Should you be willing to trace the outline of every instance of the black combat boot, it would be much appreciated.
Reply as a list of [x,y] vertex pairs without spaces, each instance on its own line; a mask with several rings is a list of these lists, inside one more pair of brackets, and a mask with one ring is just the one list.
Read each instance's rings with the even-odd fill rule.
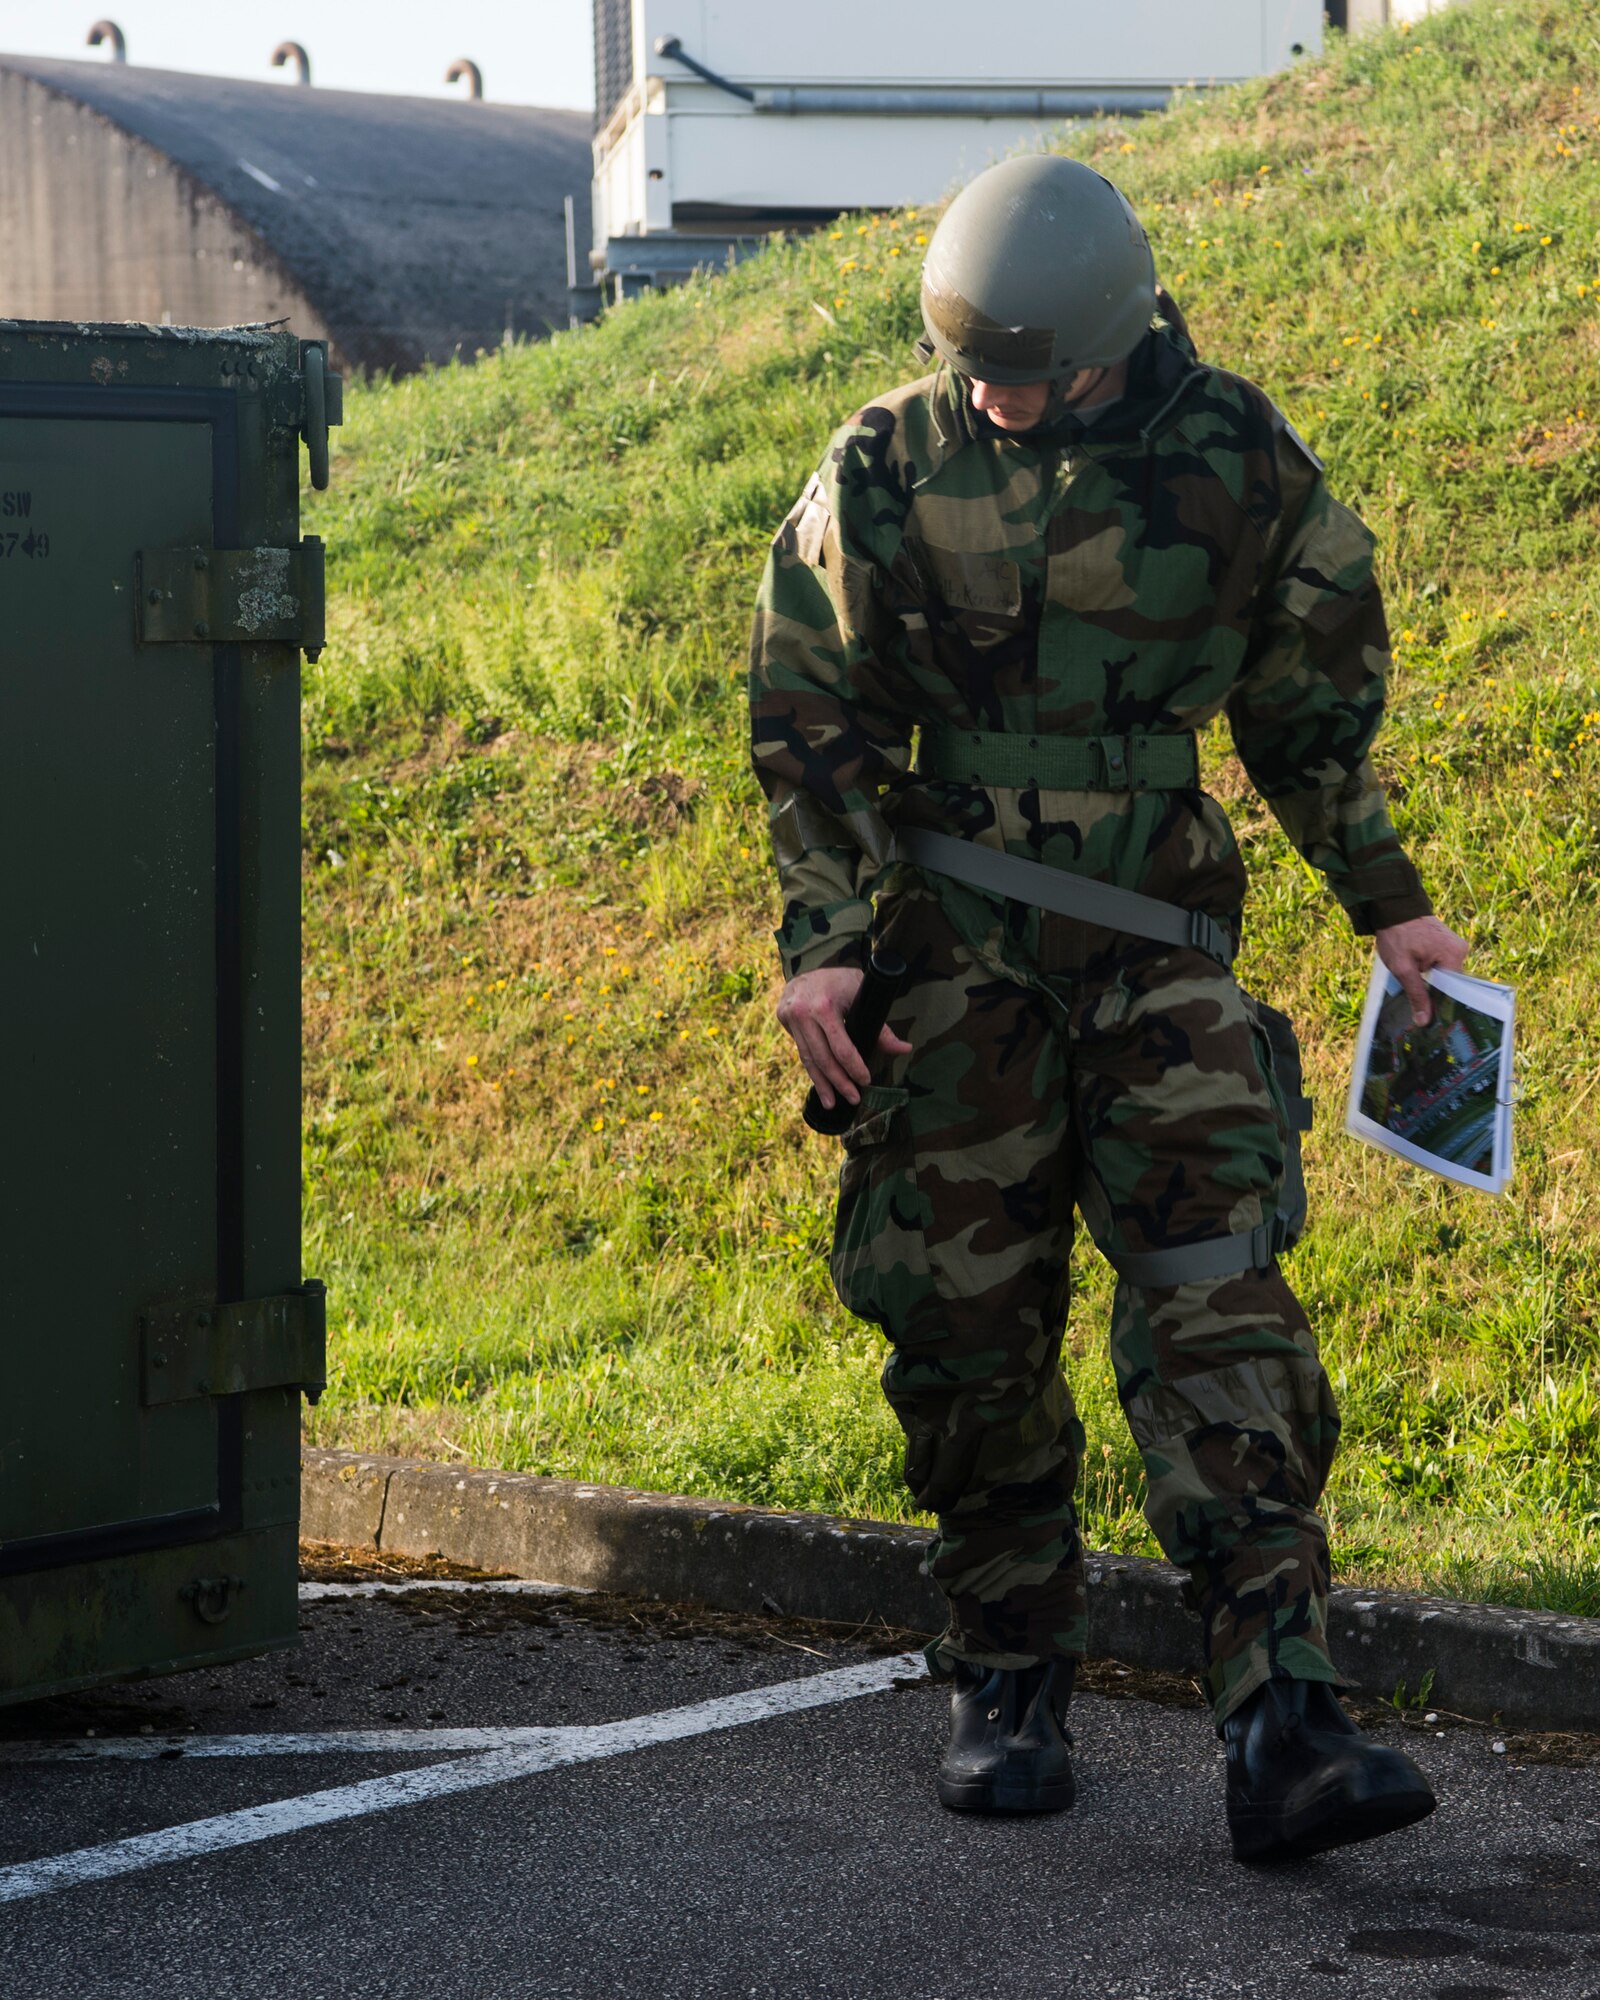
[[1076,1794],[1069,1756],[1070,1737],[1062,1725],[1072,1687],[1075,1662],[1062,1657],[1023,1669],[994,1669],[957,1662],[951,1698],[951,1734],[938,1774],[937,1787],[942,1804],[957,1810],[997,1813],[1054,1812],[1070,1807]]
[[1273,1680],[1260,1689],[1223,1723],[1227,1778],[1227,1810],[1236,1860],[1256,1862],[1287,1860],[1390,1833],[1423,1818],[1434,1809],[1436,1799],[1420,1771],[1402,1751],[1367,1740],[1342,1709],[1331,1687],[1321,1682]]

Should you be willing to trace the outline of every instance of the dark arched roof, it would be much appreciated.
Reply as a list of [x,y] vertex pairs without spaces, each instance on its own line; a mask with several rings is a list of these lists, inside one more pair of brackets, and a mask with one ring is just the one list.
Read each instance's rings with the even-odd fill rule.
[[14,71],[97,114],[165,156],[235,213],[267,246],[322,318],[344,356],[358,367],[401,369],[498,344],[508,323],[524,336],[567,322],[564,196],[576,197],[578,241],[587,248],[591,116],[583,112],[338,91],[96,63],[0,56],[0,70]]

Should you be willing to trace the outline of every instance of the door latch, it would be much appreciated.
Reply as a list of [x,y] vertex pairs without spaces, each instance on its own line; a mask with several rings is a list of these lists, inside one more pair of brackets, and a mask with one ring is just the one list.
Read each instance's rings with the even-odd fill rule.
[[315,342],[304,342],[301,349],[304,389],[304,414],[301,434],[307,447],[311,485],[317,491],[325,490],[329,483],[329,428],[343,425],[342,377],[328,368],[326,346]]

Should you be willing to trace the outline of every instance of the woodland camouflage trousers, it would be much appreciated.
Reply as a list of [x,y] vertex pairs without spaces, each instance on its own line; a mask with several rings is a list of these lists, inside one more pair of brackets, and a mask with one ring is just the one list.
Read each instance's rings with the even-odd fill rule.
[[[916,1502],[939,1517],[929,1568],[949,1601],[950,1625],[929,1659],[946,1673],[956,1659],[1008,1668],[1085,1650],[1086,1590],[1074,1501],[1084,1435],[1059,1364],[1075,1204],[1103,1248],[1135,1251],[1230,1234],[1273,1218],[1283,1168],[1284,1112],[1263,1038],[1232,976],[1203,953],[1113,935],[1061,917],[1038,916],[1037,985],[1000,977],[978,964],[928,897],[912,893],[883,906],[879,934],[909,960],[913,977],[890,1022],[914,1052],[879,1070],[845,1143],[832,1271],[845,1306],[881,1327],[891,1344],[882,1383],[906,1433],[906,1480]],[[1336,1445],[1339,1417],[1304,1314],[1276,1266],[1160,1290],[1118,1282],[1110,1336],[1120,1400],[1148,1477],[1147,1520],[1168,1558],[1188,1571],[1202,1622],[1207,1687],[1219,1722],[1273,1676],[1338,1682],[1326,1646],[1327,1542],[1316,1508]]]

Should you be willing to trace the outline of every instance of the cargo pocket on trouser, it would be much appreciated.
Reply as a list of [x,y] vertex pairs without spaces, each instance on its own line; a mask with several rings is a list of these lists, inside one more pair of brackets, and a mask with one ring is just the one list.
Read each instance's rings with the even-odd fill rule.
[[1287,1352],[1280,1338],[1272,1350],[1219,1365],[1139,1388],[1123,1405],[1130,1431],[1145,1463],[1149,1485],[1148,1513],[1153,1531],[1175,1562],[1218,1553],[1213,1535],[1231,1542],[1250,1514],[1312,1511],[1320,1499],[1337,1440],[1338,1420],[1331,1387],[1318,1357],[1312,1352]]
[[830,1270],[835,1288],[846,1309],[879,1327],[892,1339],[929,1287],[924,1205],[918,1190],[911,1141],[904,1113],[910,1092],[902,1086],[872,1085],[863,1093],[857,1116],[845,1133]]
[[1301,1134],[1311,1128],[1313,1103],[1304,1093],[1301,1051],[1290,1017],[1241,988],[1241,994],[1264,1076],[1271,1092],[1282,1138],[1283,1166],[1276,1202],[1279,1250],[1291,1248],[1303,1236],[1307,1219],[1307,1199],[1301,1157]]

